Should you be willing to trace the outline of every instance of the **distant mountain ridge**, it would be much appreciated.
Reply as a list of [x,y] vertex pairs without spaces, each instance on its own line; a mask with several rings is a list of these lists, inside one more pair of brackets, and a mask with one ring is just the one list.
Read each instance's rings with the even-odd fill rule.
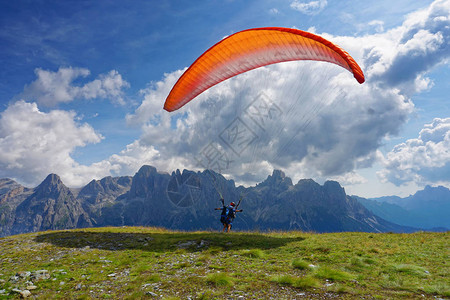
[[219,213],[213,209],[221,205],[219,199],[221,194],[227,202],[238,201],[242,197],[241,208],[245,211],[238,214],[234,224],[237,230],[297,230],[321,232],[359,231],[376,232],[411,232],[417,229],[388,222],[369,211],[355,199],[346,195],[345,190],[336,181],[326,181],[323,186],[310,179],[301,180],[295,184],[282,171],[276,170],[262,182],[252,187],[235,186],[234,181],[225,179],[222,175],[209,170],[197,172],[187,170],[171,172],[173,174],[159,173],[154,167],[144,166],[132,177],[106,177],[100,180],[94,180],[79,190],[72,190],[65,186],[56,174],[50,174],[40,185],[33,189],[28,189],[9,179],[0,179],[0,236],[36,231],[101,226],[159,226],[172,229],[189,230],[220,229]]
[[356,199],[375,214],[389,221],[403,225],[433,230],[450,230],[450,190],[442,186],[435,187],[427,186],[422,190],[417,192],[413,195],[403,198],[395,196],[366,199],[358,197]]

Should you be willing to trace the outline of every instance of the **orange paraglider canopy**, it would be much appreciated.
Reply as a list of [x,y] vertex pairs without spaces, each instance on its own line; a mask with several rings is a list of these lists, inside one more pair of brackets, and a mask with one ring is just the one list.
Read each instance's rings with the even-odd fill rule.
[[222,40],[203,53],[181,76],[172,89],[165,102],[164,109],[170,112],[178,109],[209,88],[225,80],[237,75],[256,68],[280,62],[299,60],[312,60],[329,62],[340,66],[353,73],[356,80],[361,84],[365,81],[363,72],[353,58],[340,47],[317,35],[296,29],[273,27],[249,29],[234,34]]

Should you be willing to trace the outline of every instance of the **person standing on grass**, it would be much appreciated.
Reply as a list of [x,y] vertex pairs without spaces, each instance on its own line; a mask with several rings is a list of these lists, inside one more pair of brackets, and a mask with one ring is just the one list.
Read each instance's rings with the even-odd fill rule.
[[222,211],[220,220],[223,225],[223,229],[222,232],[230,232],[230,231],[232,227],[232,223],[236,215],[236,212],[241,212],[244,210],[238,210],[236,205],[233,201],[227,206],[225,206],[223,197],[219,200],[222,202],[222,206],[223,207],[215,208],[215,210],[220,210]]

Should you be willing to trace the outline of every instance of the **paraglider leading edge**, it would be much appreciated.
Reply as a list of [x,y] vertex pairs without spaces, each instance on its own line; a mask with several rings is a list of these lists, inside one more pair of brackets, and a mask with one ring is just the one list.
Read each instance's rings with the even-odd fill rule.
[[[299,60],[309,60],[324,61],[336,64],[352,72],[356,80],[362,84],[365,80],[364,75],[361,69],[354,59],[343,49],[329,41],[317,35],[297,29],[278,27],[264,27],[244,30],[229,36],[223,39],[208,49],[199,57],[194,62],[181,76],[171,90],[164,104],[164,109],[170,112],[180,108],[200,94],[215,85],[229,78],[256,68],[281,62]],[[247,44],[242,44],[244,39]],[[241,65],[244,60],[246,65]]]

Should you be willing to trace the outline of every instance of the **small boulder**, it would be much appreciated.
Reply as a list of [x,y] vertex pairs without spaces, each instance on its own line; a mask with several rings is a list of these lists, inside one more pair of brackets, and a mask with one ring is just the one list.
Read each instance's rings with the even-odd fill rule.
[[155,293],[148,291],[147,290],[146,295],[153,297],[157,297],[159,296]]
[[21,272],[17,272],[16,276],[18,276],[23,279],[26,279],[31,276],[31,272],[27,271],[19,271]]
[[38,270],[36,271],[31,273],[31,278],[33,281],[33,282],[41,280],[45,280],[50,278],[50,274],[48,270]]
[[11,290],[13,291],[11,292],[14,292],[20,294],[22,298],[26,298],[30,296],[31,296],[31,292],[28,290],[22,290],[15,288]]

